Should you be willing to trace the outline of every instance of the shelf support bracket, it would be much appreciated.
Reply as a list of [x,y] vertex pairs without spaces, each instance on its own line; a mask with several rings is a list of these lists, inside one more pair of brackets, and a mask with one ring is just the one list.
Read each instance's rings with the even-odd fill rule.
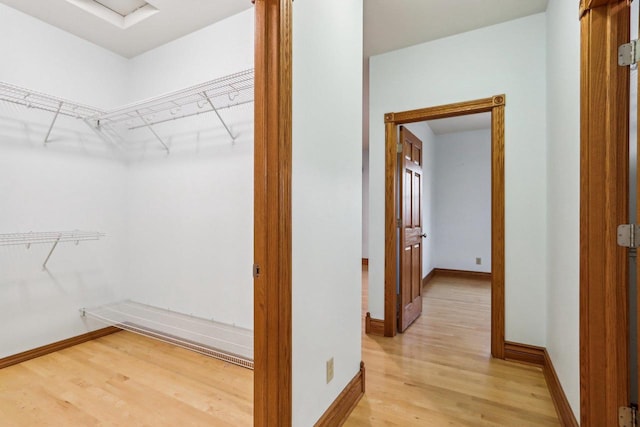
[[138,110],[136,110],[136,112],[138,116],[142,121],[145,125],[162,145],[168,154],[170,153],[170,149],[162,139],[155,131],[151,125],[146,120]]
[[43,271],[46,270],[46,266],[48,261],[56,248],[59,242],[61,237],[58,237],[58,238],[54,243],[51,249],[44,262],[42,267]]
[[58,116],[63,105],[63,104],[62,100],[59,104],[55,114],[49,128],[44,140],[44,143],[47,144],[51,133]]
[[236,138],[235,136],[234,136],[214,105],[210,98],[209,97],[206,93],[207,92],[203,92],[202,94],[212,108],[212,109],[215,113],[222,124],[231,138],[234,143]]

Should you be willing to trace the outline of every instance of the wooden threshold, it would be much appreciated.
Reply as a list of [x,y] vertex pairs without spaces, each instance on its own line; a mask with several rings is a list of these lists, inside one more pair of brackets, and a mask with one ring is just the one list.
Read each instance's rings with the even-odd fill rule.
[[356,375],[347,385],[318,421],[316,422],[315,427],[335,427],[342,426],[365,393],[365,369],[364,362],[361,362],[359,371]]
[[549,354],[546,348],[518,343],[510,342],[505,342],[505,359],[508,360],[536,365],[541,367],[557,413],[562,425],[568,427],[578,427],[579,425],[566,396],[558,377]]
[[77,336],[40,347],[0,359],[0,369],[1,369],[58,351],[92,340],[121,331],[121,329],[113,326],[103,328]]

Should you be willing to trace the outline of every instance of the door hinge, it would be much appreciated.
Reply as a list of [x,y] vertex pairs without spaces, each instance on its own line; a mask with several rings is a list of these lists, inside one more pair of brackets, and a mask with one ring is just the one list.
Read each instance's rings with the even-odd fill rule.
[[618,416],[618,427],[637,427],[637,408],[633,407],[619,407]]
[[619,46],[618,51],[618,66],[630,66],[636,64],[640,61],[640,51],[639,40],[634,40],[629,43],[623,44]]
[[399,228],[403,227],[402,226],[402,219],[397,219],[396,222],[396,226]]
[[403,145],[402,143],[398,143],[396,149],[398,154],[401,154],[403,151]]
[[620,246],[630,248],[637,248],[640,243],[640,226],[636,224],[623,224],[618,226],[617,231],[617,244]]
[[258,264],[254,264],[253,267],[253,276],[254,278],[258,278],[260,275],[260,266]]

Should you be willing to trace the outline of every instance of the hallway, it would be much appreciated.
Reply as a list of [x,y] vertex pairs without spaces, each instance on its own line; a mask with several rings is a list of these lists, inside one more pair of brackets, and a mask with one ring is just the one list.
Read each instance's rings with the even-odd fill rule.
[[[406,332],[391,339],[363,334],[363,358],[366,369],[366,393],[347,421],[346,426],[430,426],[453,425],[484,426],[560,426],[541,368],[523,364],[492,359],[490,354],[490,282],[486,281],[437,276],[423,290],[423,314]],[[366,311],[368,273],[365,266],[363,270],[363,318]]]

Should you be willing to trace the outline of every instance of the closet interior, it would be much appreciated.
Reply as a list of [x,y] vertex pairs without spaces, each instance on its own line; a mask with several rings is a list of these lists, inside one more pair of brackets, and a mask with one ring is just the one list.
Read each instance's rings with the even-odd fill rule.
[[251,9],[131,58],[125,58],[0,4],[0,26],[5,34],[0,41],[0,54],[7,65],[0,68],[0,196],[4,200],[0,215],[0,319],[5,327],[0,334],[0,359],[111,325],[170,343],[248,368],[253,368],[253,27],[253,13]]

